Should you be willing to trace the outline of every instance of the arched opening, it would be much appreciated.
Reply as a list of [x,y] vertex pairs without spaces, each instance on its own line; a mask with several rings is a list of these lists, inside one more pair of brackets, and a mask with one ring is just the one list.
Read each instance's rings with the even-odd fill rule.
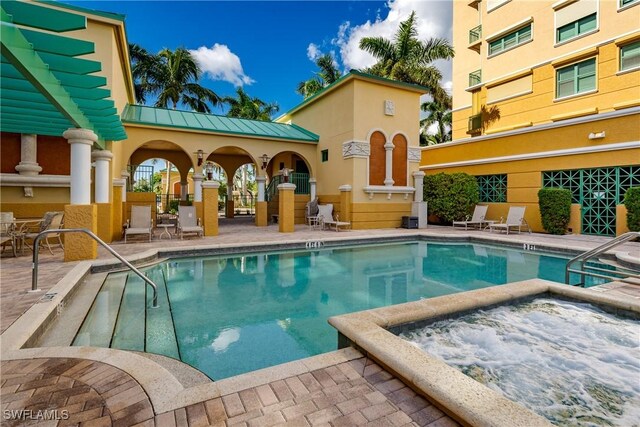
[[374,131],[370,138],[369,176],[369,185],[384,185],[386,165],[385,155],[385,150],[384,146],[386,142],[386,137],[381,131]]
[[407,159],[408,155],[407,140],[403,134],[396,134],[393,138],[392,143],[393,141],[394,146],[392,158],[392,178],[394,181],[394,186],[407,186]]
[[255,203],[257,188],[256,179],[256,162],[252,155],[240,147],[230,146],[226,146],[217,149],[208,156],[206,162],[215,162],[224,172],[225,181],[220,183],[219,196],[219,205],[223,210],[226,218],[233,218],[237,215],[253,215],[255,212]]

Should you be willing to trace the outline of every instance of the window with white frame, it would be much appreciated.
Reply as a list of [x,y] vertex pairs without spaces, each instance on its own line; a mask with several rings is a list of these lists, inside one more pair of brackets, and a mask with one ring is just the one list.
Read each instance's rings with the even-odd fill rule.
[[489,42],[489,56],[511,49],[532,39],[532,26],[530,22],[529,24],[521,28],[511,32],[499,38]]
[[564,43],[587,34],[597,31],[598,27],[598,16],[599,0],[579,0],[575,1],[566,1],[559,4],[555,10],[554,16],[555,24],[555,43]]
[[593,58],[563,67],[556,70],[556,98],[561,98],[586,92],[592,91],[596,89],[596,58]]
[[595,13],[560,27],[556,31],[556,42],[563,42],[596,29],[597,25],[597,14]]
[[619,67],[620,71],[624,71],[640,67],[640,41],[636,41],[636,42],[620,47],[620,62]]

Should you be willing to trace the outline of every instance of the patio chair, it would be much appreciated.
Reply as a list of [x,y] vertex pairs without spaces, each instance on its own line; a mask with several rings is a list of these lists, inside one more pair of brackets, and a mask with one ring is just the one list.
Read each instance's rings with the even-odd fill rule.
[[152,238],[152,227],[151,208],[150,204],[145,206],[132,206],[131,211],[131,219],[127,221],[127,228],[125,228],[125,244],[127,241],[127,236],[131,235],[148,234],[150,242]]
[[305,221],[309,226],[314,227],[317,225],[318,217],[318,198],[316,197],[315,199],[307,203],[305,207]]
[[16,249],[16,240],[14,232],[15,228],[13,212],[0,212],[0,244],[2,247],[2,253],[8,245],[11,245],[14,257],[17,256]]
[[178,209],[179,210],[177,228],[181,240],[185,234],[195,234],[200,237],[203,237],[204,233],[203,227],[200,224],[200,219],[196,217],[195,206],[179,206]]
[[344,221],[340,221],[339,219],[339,215],[337,213],[335,216],[335,220],[325,221],[324,222],[324,223],[330,231],[333,228],[337,233],[341,228],[345,229],[349,229],[351,226],[351,222]]
[[475,205],[473,214],[470,219],[467,214],[466,220],[462,221],[453,221],[452,225],[455,229],[456,226],[464,226],[466,231],[469,227],[477,227],[481,229],[483,224],[484,224],[488,206],[484,205]]
[[333,220],[333,204],[327,204],[323,205],[319,204],[318,207],[318,212],[316,218],[315,226],[324,229],[326,223]]
[[530,227],[524,218],[525,207],[517,207],[511,206],[509,210],[507,217],[506,222],[503,222],[495,224],[489,224],[490,233],[495,229],[500,231],[505,230],[508,235],[511,228],[518,228],[518,233],[520,233],[523,226],[527,227],[529,233],[531,233],[531,229]]
[[[35,232],[29,232],[24,234],[25,244],[30,247],[26,242],[27,239],[33,242],[40,232],[51,230],[58,230],[63,228],[63,223],[64,213],[52,211],[53,212],[46,212],[43,217],[42,221],[40,223],[39,231]],[[42,237],[40,241],[40,245],[46,244],[49,251],[53,256],[53,252],[51,246],[51,241],[52,241],[61,248],[64,249],[60,233],[50,233]]]

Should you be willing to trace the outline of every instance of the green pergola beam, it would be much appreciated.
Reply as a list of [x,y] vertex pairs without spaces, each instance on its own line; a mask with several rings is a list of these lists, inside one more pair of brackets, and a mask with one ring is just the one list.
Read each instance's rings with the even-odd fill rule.
[[[2,98],[12,99],[16,100],[51,105],[51,104],[42,94],[35,92],[23,93],[19,91],[2,88]],[[104,99],[98,100],[91,100],[77,99],[76,104],[83,110],[86,108],[97,110],[108,109],[113,108],[114,104],[113,101]]]
[[[11,107],[19,109],[27,114],[28,114],[34,110],[49,111],[57,111],[54,107],[49,104],[43,103],[12,99],[9,99],[3,96],[0,100],[0,107]],[[82,108],[83,110],[88,116],[93,117],[93,116],[104,117],[115,115],[117,120],[117,108],[99,109]]]
[[[53,75],[60,81],[60,83],[66,87],[76,87],[86,89],[91,89],[106,86],[107,82],[105,77],[90,75],[81,75],[58,71],[52,71]],[[24,77],[8,62],[2,62],[0,65],[0,74],[4,77],[17,79],[21,79]]]
[[79,15],[39,6],[24,2],[12,1],[3,1],[1,7],[11,18],[10,22],[15,24],[57,32],[63,32],[84,29],[86,28],[86,17]]
[[39,55],[42,61],[44,61],[48,66],[47,68],[52,71],[63,71],[74,70],[75,73],[80,74],[88,74],[102,71],[102,65],[100,62],[70,57],[44,52],[40,52]]
[[20,29],[22,33],[28,41],[32,44],[35,51],[44,52],[68,56],[76,56],[94,53],[95,49],[94,43],[82,40],[46,33],[24,29]]

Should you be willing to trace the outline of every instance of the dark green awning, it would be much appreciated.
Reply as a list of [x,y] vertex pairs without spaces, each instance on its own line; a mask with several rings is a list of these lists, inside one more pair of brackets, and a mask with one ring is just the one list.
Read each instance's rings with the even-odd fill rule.
[[93,130],[99,136],[99,145],[103,146],[106,140],[116,141],[126,139],[125,131],[112,99],[110,90],[105,88],[107,81],[105,77],[94,74],[102,70],[102,64],[97,61],[84,59],[80,56],[95,52],[94,43],[56,34],[86,28],[86,16],[53,9],[34,2],[3,1],[0,7],[1,19],[0,108],[1,114],[0,131],[60,136],[67,128],[75,127]]

